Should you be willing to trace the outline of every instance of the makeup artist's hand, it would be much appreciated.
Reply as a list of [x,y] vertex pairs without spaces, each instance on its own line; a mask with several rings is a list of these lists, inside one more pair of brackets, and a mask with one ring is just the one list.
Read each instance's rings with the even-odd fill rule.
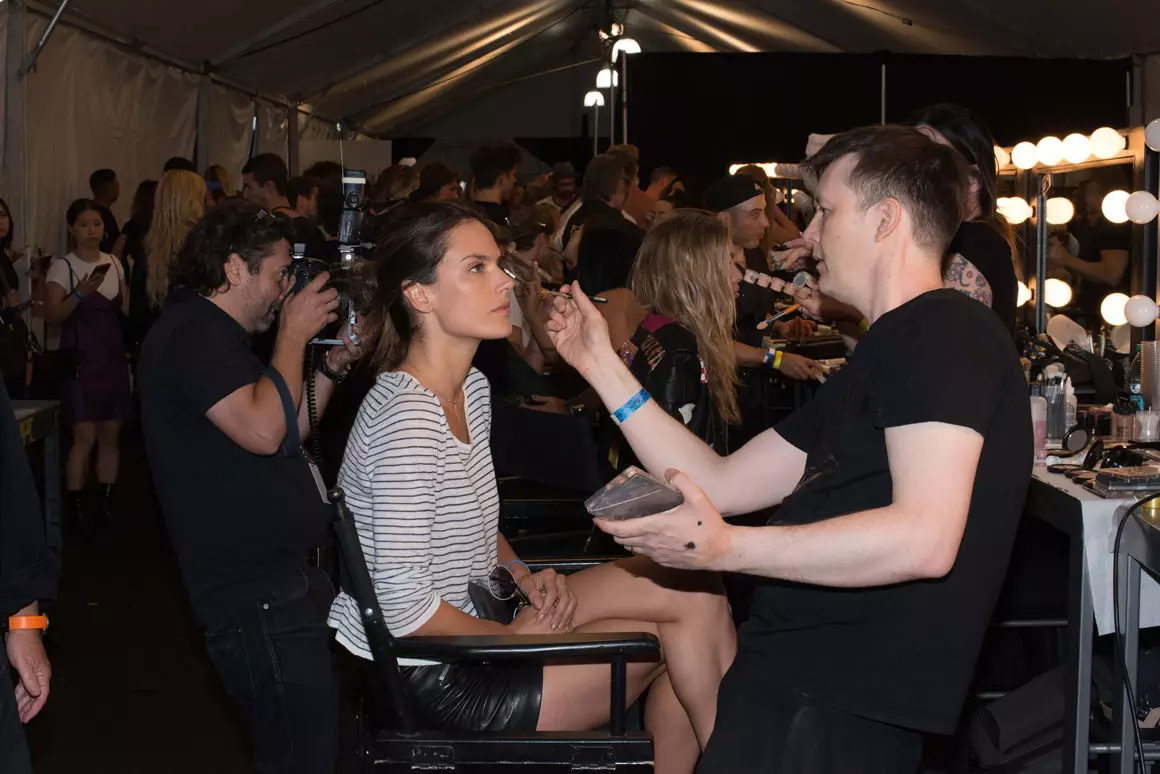
[[779,372],[790,378],[802,381],[807,381],[816,379],[824,374],[822,367],[815,361],[805,357],[791,353],[785,352],[782,356]]
[[585,378],[604,356],[617,357],[611,347],[607,323],[604,318],[585,294],[578,283],[562,286],[561,291],[573,294],[572,300],[553,296],[552,310],[547,325],[548,335],[559,355]]
[[787,249],[770,255],[769,262],[771,270],[784,270],[789,271],[803,266],[805,260],[813,255],[813,245],[804,238],[799,237],[786,243]]
[[773,327],[779,336],[786,339],[799,340],[811,336],[815,329],[815,324],[807,320],[801,318],[797,318],[786,322],[773,323]]

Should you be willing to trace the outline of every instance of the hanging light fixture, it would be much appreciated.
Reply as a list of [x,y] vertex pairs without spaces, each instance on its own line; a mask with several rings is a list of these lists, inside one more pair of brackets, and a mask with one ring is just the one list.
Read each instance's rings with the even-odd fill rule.
[[588,92],[587,92],[584,98],[584,107],[603,107],[605,104],[604,96],[601,91],[593,90]]
[[618,60],[618,55],[622,52],[626,55],[639,54],[642,50],[640,44],[635,40],[631,38],[622,38],[617,40],[613,47],[611,56],[614,63]]
[[608,89],[614,86],[619,87],[619,73],[610,67],[605,67],[599,71],[596,82],[596,89]]

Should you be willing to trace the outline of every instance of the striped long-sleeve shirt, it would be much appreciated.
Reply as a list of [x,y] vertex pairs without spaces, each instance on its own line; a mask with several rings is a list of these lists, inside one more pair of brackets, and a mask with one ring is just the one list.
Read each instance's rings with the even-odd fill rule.
[[[362,547],[386,623],[395,637],[412,634],[431,618],[443,600],[468,614],[476,614],[467,590],[470,579],[485,579],[496,563],[499,499],[489,447],[490,425],[490,397],[487,379],[473,368],[463,387],[471,444],[463,444],[451,433],[438,398],[407,372],[384,372],[363,402],[349,440],[339,478],[355,520]],[[355,601],[343,592],[332,605],[329,620],[339,642],[356,655],[371,658]]]

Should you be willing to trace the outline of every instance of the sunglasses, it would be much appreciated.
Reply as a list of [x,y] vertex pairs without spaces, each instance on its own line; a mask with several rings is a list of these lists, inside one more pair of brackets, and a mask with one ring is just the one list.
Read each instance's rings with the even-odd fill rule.
[[487,586],[488,590],[495,599],[502,601],[518,600],[520,609],[531,605],[530,600],[526,594],[520,587],[510,570],[504,566],[497,566],[489,573]]

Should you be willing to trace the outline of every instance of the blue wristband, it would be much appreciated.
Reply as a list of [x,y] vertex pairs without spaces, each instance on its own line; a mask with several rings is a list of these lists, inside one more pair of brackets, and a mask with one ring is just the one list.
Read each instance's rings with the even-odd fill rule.
[[78,293],[80,292],[74,289],[72,293],[73,296],[79,301],[83,301],[83,297]]
[[611,415],[618,425],[622,424],[636,412],[641,407],[650,400],[651,395],[643,388],[633,396]]
[[763,358],[763,366],[767,368],[771,366],[774,360],[775,355],[775,351],[773,348],[769,348]]
[[[517,564],[521,566],[530,574],[532,573],[529,567],[521,560],[517,560],[509,561],[504,567],[510,571],[511,571],[512,566]],[[514,572],[513,575],[514,578]]]

